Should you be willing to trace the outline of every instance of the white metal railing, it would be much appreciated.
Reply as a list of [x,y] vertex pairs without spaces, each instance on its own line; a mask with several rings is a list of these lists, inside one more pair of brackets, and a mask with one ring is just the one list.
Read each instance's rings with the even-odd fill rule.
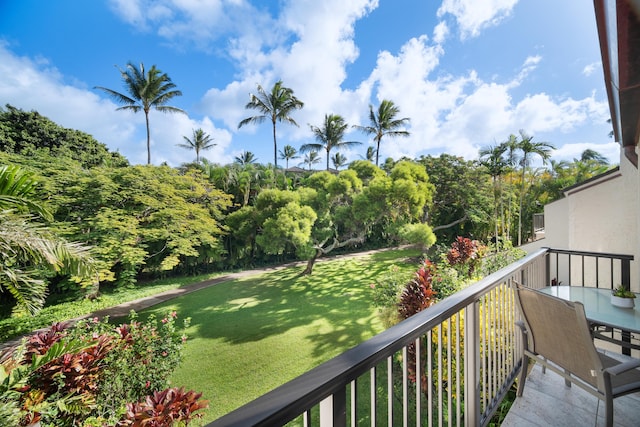
[[517,312],[511,287],[514,281],[535,288],[549,285],[549,254],[554,251],[544,248],[483,279],[267,394],[209,424],[210,427],[225,426],[281,425],[304,426],[348,426],[376,425],[409,426],[486,426],[519,373],[521,346],[515,327]]

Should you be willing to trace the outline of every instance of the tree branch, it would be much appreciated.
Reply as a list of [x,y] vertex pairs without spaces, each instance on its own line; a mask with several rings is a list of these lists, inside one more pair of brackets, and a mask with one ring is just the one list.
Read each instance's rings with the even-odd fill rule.
[[468,216],[465,214],[463,217],[457,220],[445,225],[442,225],[431,228],[433,232],[443,229],[449,228],[454,226],[467,220]]

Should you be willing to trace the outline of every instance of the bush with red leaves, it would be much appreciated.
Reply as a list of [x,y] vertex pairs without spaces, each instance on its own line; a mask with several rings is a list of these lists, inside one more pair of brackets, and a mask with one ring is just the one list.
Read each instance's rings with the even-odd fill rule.
[[[436,267],[431,261],[425,260],[424,264],[416,273],[414,279],[407,284],[401,295],[401,299],[399,305],[399,315],[404,319],[408,318],[436,303],[436,294],[432,287],[432,284],[436,277]],[[413,343],[407,346],[407,367],[410,380],[415,383],[417,379],[416,358],[416,345]],[[424,350],[424,343],[421,343],[421,382],[422,389],[425,390],[428,383],[426,373],[424,368],[426,365],[426,353]]]
[[171,427],[174,423],[179,422],[183,425],[187,425],[191,421],[196,418],[200,418],[202,414],[194,414],[195,411],[208,407],[208,402],[200,399],[203,394],[192,391],[185,392],[183,388],[169,388],[162,391],[156,392],[149,396],[142,402],[132,403],[127,404],[127,413],[117,425],[119,427]]
[[432,286],[436,270],[435,265],[428,260],[425,260],[424,264],[416,273],[414,279],[408,282],[401,294],[400,301],[398,305],[398,310],[402,319],[406,319],[423,310],[433,304],[436,296]]
[[[197,416],[192,413],[207,406],[206,401],[198,401],[201,395],[194,392],[168,388],[168,376],[181,360],[181,348],[186,338],[175,325],[176,313],[172,312],[158,322],[152,316],[145,322],[132,321],[118,327],[97,319],[79,322],[73,329],[56,323],[48,330],[36,333],[28,339],[23,348],[14,350],[3,357],[0,366],[4,375],[0,387],[0,419],[9,425],[24,426],[40,421],[43,425],[70,426],[85,425],[85,421],[91,419],[89,425],[115,425],[125,412],[133,414],[132,423],[122,425],[171,426],[175,421],[184,425]],[[143,403],[130,403],[146,397]],[[140,418],[145,414],[152,414],[151,418]],[[135,419],[147,420],[136,425]]]
[[458,236],[452,244],[450,249],[446,256],[448,263],[453,267],[460,266],[466,269],[466,274],[471,277],[479,260],[479,253],[480,245],[478,241],[463,237]]

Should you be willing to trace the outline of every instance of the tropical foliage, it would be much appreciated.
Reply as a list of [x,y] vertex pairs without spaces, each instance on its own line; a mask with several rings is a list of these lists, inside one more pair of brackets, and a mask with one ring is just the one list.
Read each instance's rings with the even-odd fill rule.
[[195,151],[196,155],[196,163],[200,163],[200,151],[208,150],[212,148],[216,145],[213,141],[212,137],[206,133],[200,128],[193,130],[193,134],[192,138],[190,138],[183,136],[185,143],[177,144],[179,146],[183,148]]
[[274,164],[277,169],[277,156],[278,152],[276,134],[276,122],[284,122],[298,126],[297,122],[290,116],[294,110],[303,108],[304,103],[295,97],[293,90],[284,86],[282,81],[280,80],[275,83],[270,92],[266,92],[262,85],[257,85],[258,95],[250,94],[250,100],[245,106],[246,109],[251,109],[256,110],[261,114],[243,119],[238,125],[238,129],[250,123],[255,123],[259,124],[268,119],[272,122],[274,153]]
[[170,426],[175,422],[182,422],[184,426],[200,415],[193,413],[207,406],[207,402],[199,400],[201,394],[168,387],[168,377],[181,361],[182,346],[186,339],[182,331],[188,326],[188,318],[182,329],[176,326],[176,312],[171,312],[158,322],[152,315],[146,322],[139,322],[133,312],[129,324],[121,324],[116,327],[106,322],[93,319],[79,322],[74,329],[58,322],[47,330],[36,333],[27,339],[25,345],[10,352],[0,366],[0,415],[6,425],[23,426],[36,424],[60,426],[92,425],[140,426],[145,425]]
[[47,293],[47,273],[66,274],[72,276],[73,280],[80,283],[84,280],[95,281],[95,267],[86,247],[68,242],[54,233],[44,224],[37,219],[36,215],[44,219],[51,219],[51,214],[40,204],[32,199],[37,183],[31,174],[15,166],[0,166],[0,236],[0,290],[8,292],[15,302],[14,313],[28,312],[32,314],[38,311],[44,304]]
[[124,94],[115,90],[96,85],[96,89],[102,90],[114,99],[117,103],[123,105],[116,110],[129,110],[135,113],[143,111],[145,115],[147,142],[147,164],[151,164],[151,141],[149,121],[149,114],[152,109],[165,113],[185,113],[180,109],[166,104],[174,98],[183,94],[178,90],[167,74],[162,72],[154,65],[146,72],[143,62],[137,67],[130,61],[124,69],[119,69],[123,82],[128,94]]
[[130,163],[121,154],[114,152],[109,152],[105,144],[100,143],[90,135],[78,130],[63,128],[47,118],[34,111],[27,112],[7,104],[5,109],[0,108],[0,152],[31,156],[37,154],[68,158],[78,162],[84,167],[91,167],[100,165],[113,167],[126,166]]
[[[178,274],[195,274],[236,267],[303,259],[308,261],[307,272],[311,273],[315,260],[330,252],[355,248],[376,248],[406,242],[421,244],[425,252],[437,242],[449,246],[459,235],[496,243],[495,250],[517,243],[520,228],[524,242],[530,234],[531,217],[544,205],[562,196],[562,189],[609,168],[600,154],[588,150],[572,162],[550,162],[549,169],[533,168],[532,161],[522,161],[521,139],[531,142],[524,132],[500,144],[482,150],[479,163],[448,155],[385,161],[383,169],[366,160],[351,161],[347,170],[327,172],[293,170],[285,174],[270,165],[260,164],[251,151],[243,151],[233,163],[225,165],[211,163],[203,159],[176,169],[166,166],[128,166],[89,137],[65,130],[35,113],[25,113],[10,107],[0,115],[6,151],[0,154],[4,177],[14,181],[14,185],[5,185],[0,203],[11,203],[10,207],[2,206],[3,223],[23,233],[18,240],[9,240],[19,234],[4,234],[3,267],[5,294],[0,295],[4,306],[35,310],[44,303],[44,294],[99,297],[101,288],[134,286],[140,280]],[[48,264],[52,251],[39,253],[36,246],[28,246],[30,253],[16,247],[41,240],[42,236],[64,243],[66,261],[76,256],[89,260],[86,248],[91,247],[92,273],[89,277],[68,270],[62,260]],[[341,144],[346,125],[339,115],[327,115],[325,126],[315,129],[320,133],[318,141],[327,154]],[[70,148],[79,143],[96,148],[91,155],[79,156]],[[305,153],[305,164],[310,169],[322,159],[316,150]],[[279,153],[287,162],[297,157],[298,150],[288,145]],[[542,158],[533,148],[548,149],[545,144],[528,149],[527,159]],[[336,150],[333,163],[338,170],[345,160]],[[210,140],[196,128],[192,142]],[[60,138],[50,147],[52,134]],[[17,166],[24,175],[15,175]]]
[[[344,135],[349,125],[345,122],[344,118],[339,115],[333,114],[325,115],[323,126],[321,127],[310,125],[311,130],[315,138],[319,142],[304,144],[299,148],[302,153],[326,150],[326,170],[329,170],[330,154],[332,150],[338,150],[342,148],[346,148],[361,144],[360,142],[354,141],[343,141]],[[340,161],[337,163],[345,163]]]
[[380,144],[383,137],[409,136],[409,132],[400,128],[407,125],[410,120],[408,117],[402,118],[395,118],[399,113],[399,108],[391,100],[383,100],[375,112],[374,108],[371,104],[369,110],[369,120],[370,124],[367,126],[354,126],[367,134],[372,135],[376,144],[375,153],[376,165],[379,165],[379,160]]

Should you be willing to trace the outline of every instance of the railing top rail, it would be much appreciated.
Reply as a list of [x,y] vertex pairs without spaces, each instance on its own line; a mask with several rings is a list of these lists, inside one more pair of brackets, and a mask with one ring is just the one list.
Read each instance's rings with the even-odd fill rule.
[[634,255],[599,252],[583,251],[564,249],[550,248],[546,248],[549,253],[553,253],[574,255],[578,255],[591,256],[601,258],[609,258],[625,260],[634,260]]
[[477,300],[489,291],[512,276],[523,268],[548,252],[548,248],[543,248],[490,275],[423,311],[386,330],[367,341],[343,353],[236,410],[210,423],[207,427],[230,426],[245,426],[249,425],[262,426],[286,423],[340,389],[391,355],[400,347],[407,345],[420,336]]

